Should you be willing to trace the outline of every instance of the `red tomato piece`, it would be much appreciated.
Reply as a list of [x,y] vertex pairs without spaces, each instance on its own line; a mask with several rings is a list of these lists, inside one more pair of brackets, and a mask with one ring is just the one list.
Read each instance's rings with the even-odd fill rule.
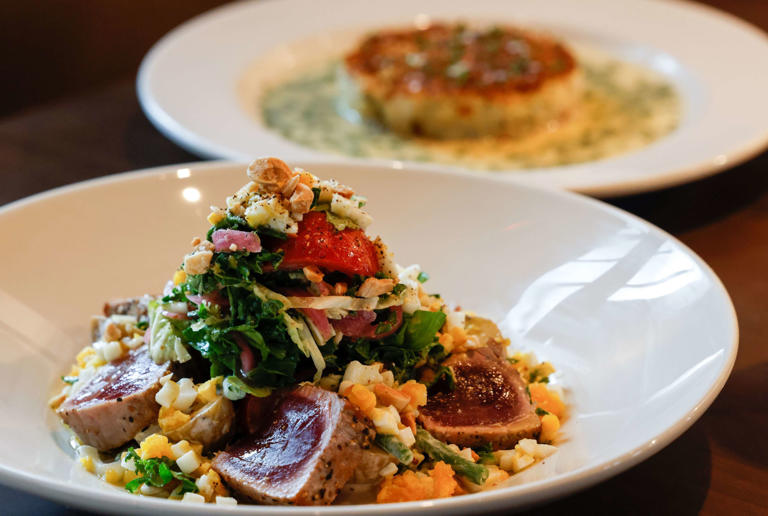
[[373,276],[380,268],[375,247],[362,230],[348,228],[338,232],[327,220],[324,212],[313,211],[306,214],[300,223],[296,237],[280,242],[275,250],[284,250],[284,257],[279,269],[293,270],[315,265],[328,272],[338,271],[351,276],[357,274],[364,276]]

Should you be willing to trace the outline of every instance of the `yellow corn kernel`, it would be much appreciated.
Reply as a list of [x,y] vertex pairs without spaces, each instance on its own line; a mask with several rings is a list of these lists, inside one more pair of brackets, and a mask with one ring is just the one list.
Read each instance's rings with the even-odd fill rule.
[[344,394],[352,404],[356,406],[365,414],[366,414],[376,407],[376,398],[375,394],[361,385],[357,384],[354,384],[348,388]]
[[145,460],[151,458],[156,458],[167,457],[173,460],[174,456],[170,445],[166,436],[158,434],[152,434],[143,440],[140,446],[139,453],[141,459]]
[[136,478],[138,478],[138,476],[135,472],[128,470],[124,470],[122,479],[124,483],[128,483]]
[[414,409],[417,407],[426,405],[427,401],[427,392],[426,385],[410,379],[408,382],[400,386],[400,391],[410,397],[411,401],[410,404]]
[[120,483],[124,475],[112,468],[106,470],[104,478],[105,481],[112,484],[116,484]]
[[84,348],[77,354],[76,359],[78,367],[82,369],[86,367],[89,361],[92,357],[96,356],[96,352],[94,348],[90,346]]
[[215,400],[218,396],[217,391],[217,386],[222,382],[222,376],[212,378],[204,383],[197,386],[198,400],[203,404],[209,403]]
[[91,473],[93,473],[95,469],[92,458],[89,456],[84,456],[79,459],[82,466],[85,470]]
[[176,272],[175,270],[173,277],[173,281],[174,285],[178,285],[186,281],[186,272],[182,270],[177,270]]
[[171,407],[161,407],[159,413],[158,422],[163,432],[170,432],[186,424],[191,418],[191,416]]
[[555,438],[560,427],[560,422],[557,416],[553,414],[547,414],[541,417],[541,431],[539,439],[540,442],[547,443],[552,442]]
[[208,215],[207,219],[210,224],[214,225],[224,219],[226,215],[225,211],[221,209],[215,209]]

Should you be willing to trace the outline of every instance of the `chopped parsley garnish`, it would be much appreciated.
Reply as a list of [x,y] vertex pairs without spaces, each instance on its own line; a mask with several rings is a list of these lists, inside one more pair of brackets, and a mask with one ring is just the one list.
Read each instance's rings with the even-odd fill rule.
[[418,274],[417,279],[422,284],[429,280],[429,274],[423,271],[422,271]]
[[144,483],[156,487],[164,487],[173,481],[178,481],[179,485],[174,490],[174,495],[181,495],[187,492],[197,492],[198,489],[193,478],[179,471],[174,471],[175,464],[170,458],[166,457],[158,458],[142,459],[138,454],[134,448],[128,448],[126,460],[134,461],[135,471],[138,477],[132,480],[125,485],[125,489],[134,494]]
[[70,385],[71,385],[75,383],[80,379],[76,376],[61,376],[61,380],[66,383]]
[[549,412],[539,407],[538,406],[535,410],[536,415],[540,416],[544,416],[550,414]]

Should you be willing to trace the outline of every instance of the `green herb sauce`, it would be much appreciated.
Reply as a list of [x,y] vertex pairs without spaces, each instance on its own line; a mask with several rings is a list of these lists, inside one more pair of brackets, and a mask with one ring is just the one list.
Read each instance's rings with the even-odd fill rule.
[[314,149],[346,156],[432,162],[483,170],[501,170],[549,167],[597,160],[641,148],[673,131],[679,123],[681,104],[675,89],[658,76],[637,66],[606,58],[586,59],[582,57],[581,64],[585,80],[583,103],[566,121],[554,123],[536,133],[521,139],[485,138],[473,140],[442,141],[400,136],[372,122],[358,119],[343,110],[336,80],[336,70],[340,63],[334,60],[292,77],[266,91],[260,100],[261,113],[266,126],[288,139]]

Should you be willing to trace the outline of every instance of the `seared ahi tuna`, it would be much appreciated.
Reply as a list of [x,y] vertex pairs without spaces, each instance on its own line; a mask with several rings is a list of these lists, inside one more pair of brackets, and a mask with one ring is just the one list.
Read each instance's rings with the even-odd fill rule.
[[496,449],[513,447],[520,439],[534,437],[540,433],[541,425],[528,396],[525,383],[515,369],[505,360],[501,358],[490,348],[482,348],[452,356],[442,364],[452,369],[455,381],[455,389],[430,394],[427,405],[421,409],[419,419],[426,430],[439,439],[462,446],[481,446],[489,443]]
[[102,450],[108,450],[122,445],[131,440],[136,433],[156,420],[160,407],[155,400],[155,395],[160,387],[159,379],[170,371],[169,363],[158,365],[150,357],[144,345],[120,358],[99,368],[98,373],[59,406],[57,413],[75,432],[84,443]]
[[362,450],[368,447],[370,430],[352,406],[336,394],[311,385],[304,385],[286,395],[277,403],[268,426],[260,432],[244,438],[217,455],[212,466],[225,480],[230,488],[260,503],[275,504],[317,505],[331,503],[356,469],[362,457]]

